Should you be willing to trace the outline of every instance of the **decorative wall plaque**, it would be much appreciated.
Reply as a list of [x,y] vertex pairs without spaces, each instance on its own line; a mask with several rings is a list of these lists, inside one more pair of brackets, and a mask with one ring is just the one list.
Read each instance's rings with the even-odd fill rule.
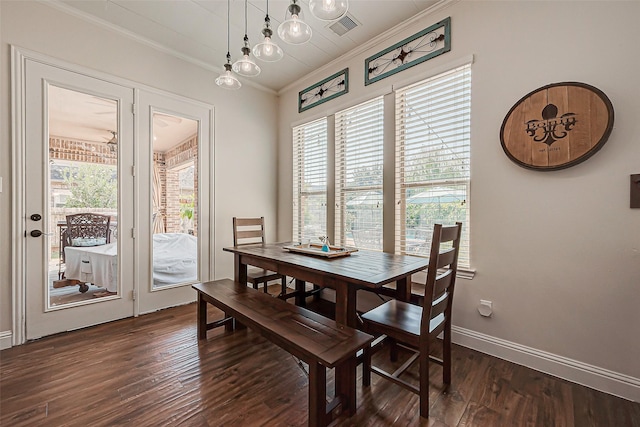
[[508,157],[517,164],[526,168],[538,170],[556,170],[570,167],[582,162],[594,154],[605,144],[612,130],[614,119],[614,112],[612,104],[608,97],[600,90],[587,84],[575,82],[564,82],[544,86],[526,95],[513,106],[504,119],[500,133],[501,144]]
[[348,68],[347,68],[327,78],[300,92],[299,93],[299,102],[298,109],[299,113],[327,101],[342,95],[348,93]]
[[451,17],[447,18],[433,25],[370,57],[365,60],[365,86],[408,68],[428,60],[451,50],[451,32],[450,27]]

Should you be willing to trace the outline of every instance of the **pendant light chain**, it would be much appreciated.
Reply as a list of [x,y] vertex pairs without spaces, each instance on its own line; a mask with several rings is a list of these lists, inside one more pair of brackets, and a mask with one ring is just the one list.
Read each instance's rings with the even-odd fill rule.
[[227,49],[228,47],[227,56],[227,60],[229,61],[231,60],[230,49],[230,0],[226,0],[228,1],[227,16]]

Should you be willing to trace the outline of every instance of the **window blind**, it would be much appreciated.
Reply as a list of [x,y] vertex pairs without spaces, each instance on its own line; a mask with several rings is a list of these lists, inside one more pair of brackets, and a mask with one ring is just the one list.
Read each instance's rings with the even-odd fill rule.
[[293,240],[298,241],[305,239],[317,241],[319,236],[326,235],[327,179],[327,119],[323,118],[293,128]]
[[434,223],[452,224],[458,221],[463,222],[463,234],[458,266],[469,269],[469,219],[471,68],[468,64],[396,91],[396,198],[395,233],[396,253],[428,256],[430,248]]
[[382,251],[383,186],[383,98],[379,97],[335,114],[336,177],[335,186],[336,201],[335,236],[337,244]]

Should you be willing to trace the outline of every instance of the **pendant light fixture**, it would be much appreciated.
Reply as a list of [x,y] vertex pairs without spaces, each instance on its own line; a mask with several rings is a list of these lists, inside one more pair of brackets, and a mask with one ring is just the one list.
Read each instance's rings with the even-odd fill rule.
[[310,12],[318,19],[324,21],[334,21],[343,17],[348,12],[348,0],[310,0],[309,4]]
[[232,70],[229,39],[230,41],[230,29],[229,31],[230,23],[230,0],[228,0],[228,15],[227,30],[228,51],[226,55],[227,62],[224,65],[225,70],[215,81],[217,85],[225,89],[234,90],[238,89],[242,86],[239,80],[233,75]]
[[303,44],[307,42],[311,39],[312,33],[311,27],[303,21],[301,9],[296,0],[292,0],[291,4],[289,5],[285,16],[285,20],[278,26],[278,35],[283,41],[289,44]]
[[237,61],[233,65],[233,70],[237,73],[244,76],[250,77],[254,77],[260,74],[261,70],[259,66],[250,58],[251,50],[247,33],[247,0],[245,0],[245,26],[244,45],[241,50],[243,54],[243,58]]
[[270,20],[268,12],[269,10],[269,2],[267,1],[265,23],[264,29],[261,31],[264,36],[264,41],[254,46],[253,51],[254,56],[259,59],[268,62],[275,62],[283,58],[283,52],[281,48],[271,40],[271,38],[273,33],[270,27]]

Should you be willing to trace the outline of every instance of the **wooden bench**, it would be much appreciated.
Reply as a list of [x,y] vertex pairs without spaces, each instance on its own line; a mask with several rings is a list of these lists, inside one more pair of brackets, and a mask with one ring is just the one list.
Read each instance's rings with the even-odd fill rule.
[[[343,325],[303,308],[270,296],[229,279],[223,279],[191,286],[198,292],[198,338],[202,340],[206,339],[207,330],[224,324],[229,331],[239,327],[239,323],[257,332],[275,344],[308,364],[309,368],[308,426],[326,426],[332,419],[333,410],[342,403],[342,410],[351,415],[355,414],[356,400],[356,352],[371,344],[372,336]],[[335,398],[327,405],[326,394],[326,368],[335,368]],[[207,307],[208,303],[222,310],[227,318],[207,324]]]

